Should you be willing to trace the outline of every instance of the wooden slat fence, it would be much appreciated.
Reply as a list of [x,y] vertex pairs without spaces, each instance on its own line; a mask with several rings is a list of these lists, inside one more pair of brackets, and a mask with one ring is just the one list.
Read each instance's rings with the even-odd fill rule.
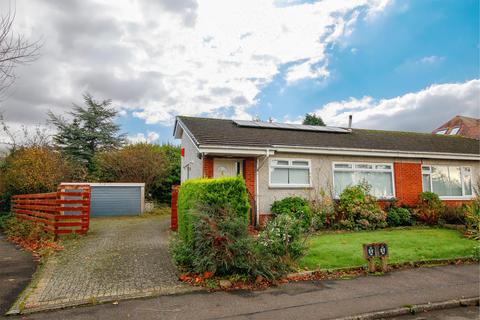
[[90,200],[91,190],[89,185],[80,184],[78,185],[59,185],[57,192],[48,193],[17,195],[12,197],[12,205],[13,211],[18,219],[32,221],[43,225],[44,229],[49,232],[53,232],[56,235],[72,233],[85,234],[88,230],[89,226],[90,206]]

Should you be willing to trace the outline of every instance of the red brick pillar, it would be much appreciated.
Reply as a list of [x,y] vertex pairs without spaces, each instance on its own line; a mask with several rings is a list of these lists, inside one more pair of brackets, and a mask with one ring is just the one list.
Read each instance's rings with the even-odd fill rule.
[[180,186],[176,185],[172,187],[171,206],[171,230],[176,231],[177,231],[178,227],[178,194]]
[[213,165],[213,159],[214,158],[205,156],[203,159],[203,177],[208,178],[213,178],[214,173],[213,175],[214,170]]
[[255,196],[255,179],[256,175],[255,164],[255,158],[246,158],[244,164],[244,175],[246,186],[251,195]]
[[410,206],[416,205],[418,203],[419,195],[422,191],[422,180],[421,163],[409,163],[395,162],[394,165],[395,189],[395,195],[399,205],[404,204]]

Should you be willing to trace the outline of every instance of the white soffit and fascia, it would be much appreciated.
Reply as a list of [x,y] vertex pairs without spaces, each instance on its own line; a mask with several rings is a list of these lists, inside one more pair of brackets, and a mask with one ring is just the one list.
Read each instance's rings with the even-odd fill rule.
[[393,158],[409,158],[465,160],[480,160],[480,155],[468,154],[443,153],[427,152],[388,150],[362,149],[334,148],[324,148],[289,146],[273,146],[268,148],[256,147],[222,146],[199,145],[198,149],[201,153],[212,154],[235,154],[256,155],[260,156],[265,155],[272,155],[277,152],[290,153],[313,154],[336,155],[361,156],[386,157]]

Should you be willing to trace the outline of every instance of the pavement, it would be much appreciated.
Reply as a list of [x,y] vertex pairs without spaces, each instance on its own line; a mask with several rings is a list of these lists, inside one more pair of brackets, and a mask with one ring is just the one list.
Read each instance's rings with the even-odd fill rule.
[[117,320],[128,319],[233,319],[241,320],[248,319],[330,319],[408,306],[479,296],[479,264],[443,266],[403,270],[389,273],[383,276],[368,276],[349,280],[323,281],[314,281],[291,283],[261,291],[199,292],[109,303],[27,315],[21,319],[113,319]]
[[77,305],[151,296],[163,294],[172,294],[189,291],[193,288],[177,280],[176,269],[172,263],[168,250],[169,217],[148,216],[146,217],[130,217],[98,218],[92,219],[89,232],[85,237],[65,242],[65,249],[50,257],[37,273],[34,280],[26,291],[25,298],[12,308],[25,312],[31,312]]
[[17,297],[28,284],[36,268],[36,263],[30,253],[23,251],[18,247],[11,243],[6,241],[5,236],[0,233],[0,315],[4,314],[7,311],[11,304],[13,304]]

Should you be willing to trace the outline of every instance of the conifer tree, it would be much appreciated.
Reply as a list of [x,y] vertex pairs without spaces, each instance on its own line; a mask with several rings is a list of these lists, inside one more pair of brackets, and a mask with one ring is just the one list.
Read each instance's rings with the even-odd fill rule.
[[93,158],[96,153],[102,151],[106,151],[119,148],[125,143],[125,135],[119,133],[120,127],[113,121],[118,112],[111,107],[111,100],[96,101],[89,93],[83,94],[85,106],[74,105],[73,111],[68,114],[72,117],[72,121],[68,121],[62,117],[49,112],[50,122],[56,127],[57,132],[53,137],[54,144],[66,155],[77,161],[86,165],[91,170],[93,170]]

